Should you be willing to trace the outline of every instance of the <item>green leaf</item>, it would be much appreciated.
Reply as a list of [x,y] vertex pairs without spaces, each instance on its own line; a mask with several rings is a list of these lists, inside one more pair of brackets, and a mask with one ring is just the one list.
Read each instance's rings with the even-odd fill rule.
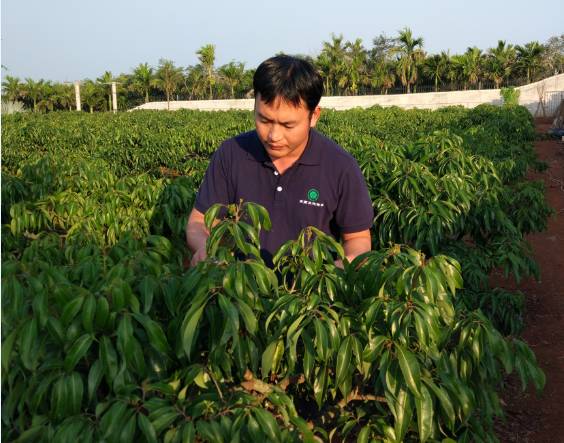
[[103,375],[103,366],[101,360],[97,359],[92,365],[89,372],[87,384],[88,398],[89,401],[92,401],[95,397],[98,387],[102,379]]
[[100,430],[104,439],[111,441],[117,441],[118,432],[122,429],[124,417],[127,412],[127,405],[122,401],[119,400],[114,402],[112,406],[106,411],[100,421]]
[[64,308],[61,315],[61,321],[64,326],[68,326],[80,311],[82,307],[84,300],[84,296],[76,296],[67,303]]
[[281,441],[280,435],[280,431],[275,419],[270,413],[261,408],[257,408],[253,410],[254,416],[263,431],[271,442],[277,442]]
[[146,315],[151,309],[152,305],[155,291],[158,286],[158,283],[154,276],[150,275],[145,275],[141,280],[139,284],[138,290],[142,298],[143,306],[143,311]]
[[96,311],[97,304],[96,299],[94,295],[90,293],[86,297],[82,309],[82,322],[85,332],[93,332],[94,324],[94,319]]
[[251,308],[242,300],[239,299],[235,301],[239,308],[239,313],[244,321],[247,332],[252,335],[256,334],[258,327],[258,323],[256,318]]
[[[181,442],[184,443],[195,443],[196,441],[196,432],[194,426],[192,422],[188,422],[183,425],[182,429],[181,438]],[[151,443],[150,441],[147,443]]]
[[[336,386],[340,386],[345,380],[349,376],[351,364],[352,350],[352,340],[351,336],[347,336],[342,342],[337,355],[336,374]],[[343,392],[343,395],[346,396],[349,392]]]
[[137,421],[136,419],[136,415],[133,410],[128,411],[129,416],[126,420],[125,424],[124,424],[119,437],[119,442],[122,443],[133,442],[135,434]]
[[69,415],[79,414],[82,402],[82,398],[84,391],[84,385],[82,381],[82,377],[76,372],[74,372],[65,379],[67,396],[68,406]]
[[209,298],[202,303],[203,304],[195,309],[193,305],[184,318],[181,328],[181,339],[183,348],[186,355],[190,360],[190,354],[191,354],[197,326],[209,299]]
[[5,375],[10,367],[10,359],[14,344],[17,337],[17,330],[13,330],[2,343],[1,356],[1,360],[2,370]]
[[385,344],[389,339],[387,336],[379,335],[374,337],[370,337],[368,343],[363,351],[362,357],[363,361],[369,362],[373,362],[377,360],[383,349]]
[[19,349],[21,360],[25,368],[29,370],[34,370],[37,363],[37,356],[36,351],[38,347],[38,327],[36,318],[32,318],[32,320],[25,323],[21,328]]
[[313,320],[314,325],[316,334],[315,343],[316,348],[318,357],[320,361],[326,361],[330,351],[329,346],[329,339],[327,331],[323,323],[320,319],[316,318]]
[[133,314],[133,316],[144,328],[148,336],[149,340],[149,344],[155,349],[163,354],[167,355],[170,351],[170,347],[167,340],[166,336],[160,324],[152,320],[148,316],[141,314]]
[[172,408],[166,407],[166,411],[159,415],[156,419],[152,420],[153,425],[156,433],[158,435],[165,429],[173,423],[179,416],[178,412]]
[[117,369],[118,364],[117,355],[114,347],[111,341],[107,336],[103,336],[100,340],[99,353],[99,357],[104,369],[104,373],[106,374],[108,383],[112,383],[117,374]]
[[[220,293],[218,296],[218,303],[221,310],[223,314],[223,318],[226,325],[224,333],[222,339],[220,343],[225,344],[231,336],[238,335],[239,329],[239,313],[233,304],[229,300],[226,296]],[[230,329],[230,333],[228,332]]]
[[451,401],[449,397],[447,392],[443,388],[438,386],[431,380],[427,378],[422,379],[425,383],[439,400],[440,405],[443,412],[445,416],[447,425],[451,431],[454,431],[455,416],[455,412]]
[[75,341],[67,353],[64,362],[64,369],[67,371],[72,371],[78,362],[88,351],[93,341],[93,337],[89,334],[84,334]]
[[418,437],[420,441],[424,443],[426,441],[432,436],[433,428],[434,408],[432,398],[427,388],[423,385],[420,385],[421,396],[415,398],[415,401],[417,413],[419,435]]
[[32,303],[34,313],[37,317],[39,321],[39,325],[42,329],[45,325],[48,317],[47,294],[42,290],[34,295]]
[[411,397],[408,391],[401,386],[396,397],[395,408],[395,426],[394,426],[397,442],[403,442],[410,425],[412,417],[412,404]]
[[44,425],[40,425],[38,426],[34,426],[28,429],[21,433],[19,437],[13,443],[25,443],[29,442],[33,443],[41,441],[41,436],[45,434],[47,427]]
[[221,210],[222,206],[221,204],[214,204],[207,210],[204,216],[204,221],[206,228],[210,231],[212,230],[213,224],[218,215],[220,210]]
[[321,408],[326,395],[327,387],[327,366],[323,366],[325,367],[320,367],[314,379],[313,387],[314,397],[319,408]]
[[420,366],[415,355],[404,347],[396,343],[395,346],[401,371],[408,387],[414,393],[415,397],[420,395]]
[[270,343],[266,348],[262,355],[262,361],[261,370],[263,378],[266,378],[269,374],[273,366],[274,355],[279,342],[278,340]]
[[94,323],[96,330],[102,330],[106,326],[109,316],[109,305],[108,301],[105,296],[100,296],[97,300],[96,310],[95,314]]
[[316,441],[314,437],[313,433],[309,428],[307,422],[302,418],[298,416],[290,417],[290,422],[298,429],[301,434],[301,441],[305,443],[315,443]]
[[369,441],[370,433],[371,429],[370,426],[364,426],[359,433],[357,439],[357,443],[368,443]]

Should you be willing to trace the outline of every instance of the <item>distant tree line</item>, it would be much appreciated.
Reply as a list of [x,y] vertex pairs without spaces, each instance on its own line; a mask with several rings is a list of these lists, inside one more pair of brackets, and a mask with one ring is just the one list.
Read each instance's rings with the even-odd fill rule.
[[[395,38],[382,34],[372,40],[372,48],[366,48],[361,39],[346,41],[342,35],[332,35],[330,41],[323,42],[322,49],[317,57],[301,56],[313,62],[324,78],[326,95],[360,95],[496,88],[526,84],[564,71],[564,34],[552,37],[544,44],[535,41],[522,45],[513,45],[501,40],[495,46],[484,51],[476,47],[470,47],[462,54],[453,54],[443,51],[438,54],[430,54],[425,51],[423,37],[414,37],[410,28],[403,28]],[[108,70],[96,80],[88,79],[81,81],[81,99],[83,110],[91,112],[111,110],[110,82],[118,81],[118,109],[129,109],[144,102],[159,101],[243,98],[252,96],[252,79],[255,69],[246,69],[245,63],[233,61],[219,67],[215,67],[216,47],[209,43],[197,50],[198,62],[195,66],[179,67],[172,60],[161,59],[156,67],[142,62],[129,73],[114,75]],[[23,102],[24,108],[39,112],[76,109],[74,87],[70,84],[27,78],[23,81],[7,74],[2,83],[2,101],[7,102]]]

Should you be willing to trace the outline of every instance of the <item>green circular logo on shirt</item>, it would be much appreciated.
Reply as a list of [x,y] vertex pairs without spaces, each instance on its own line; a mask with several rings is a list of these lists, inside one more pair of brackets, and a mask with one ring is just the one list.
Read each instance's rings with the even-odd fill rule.
[[315,202],[318,200],[319,196],[319,191],[313,188],[309,190],[307,194],[309,200]]

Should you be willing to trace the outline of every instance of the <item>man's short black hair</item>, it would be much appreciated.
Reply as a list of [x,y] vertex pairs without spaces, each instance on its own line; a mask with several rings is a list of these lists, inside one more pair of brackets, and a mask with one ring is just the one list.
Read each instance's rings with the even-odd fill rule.
[[309,111],[313,111],[319,103],[323,92],[323,80],[313,65],[307,61],[296,57],[285,55],[280,55],[268,59],[261,63],[255,72],[253,80],[253,85],[255,97],[259,94],[262,101],[268,104],[278,97],[298,107],[303,99]]

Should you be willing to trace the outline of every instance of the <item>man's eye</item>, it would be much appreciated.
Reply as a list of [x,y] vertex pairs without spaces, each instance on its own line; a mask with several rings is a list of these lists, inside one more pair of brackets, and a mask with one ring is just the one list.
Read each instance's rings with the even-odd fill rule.
[[290,129],[294,128],[294,125],[284,125],[285,128]]

